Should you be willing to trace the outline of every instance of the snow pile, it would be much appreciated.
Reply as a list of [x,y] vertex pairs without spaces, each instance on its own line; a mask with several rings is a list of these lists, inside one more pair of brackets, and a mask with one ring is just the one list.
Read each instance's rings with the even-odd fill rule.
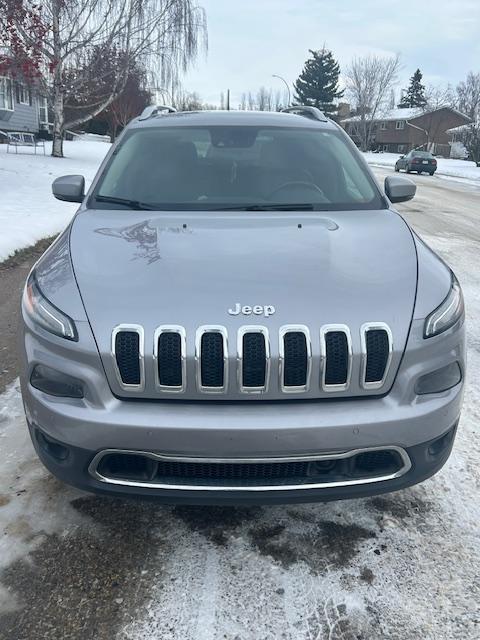
[[[34,155],[29,148],[19,149],[18,155],[14,153],[7,154],[7,145],[0,145],[0,261],[4,260],[16,250],[32,245],[41,239],[60,232],[68,223],[79,205],[57,201],[51,194],[51,184],[57,177],[68,174],[83,174],[88,184],[93,178],[110,145],[92,141],[65,142],[65,159],[52,158],[48,155]],[[51,143],[46,143],[46,154],[51,153]]]
[[[438,175],[470,184],[480,186],[480,167],[476,167],[475,163],[471,161],[459,160],[453,159],[437,158],[437,171],[435,175]],[[392,153],[375,153],[369,152],[364,154],[365,158],[369,164],[373,166],[393,168],[400,155]]]

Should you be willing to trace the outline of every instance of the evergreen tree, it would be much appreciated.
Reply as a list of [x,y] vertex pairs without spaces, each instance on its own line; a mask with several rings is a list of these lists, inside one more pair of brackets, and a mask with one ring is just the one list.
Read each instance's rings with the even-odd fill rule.
[[335,100],[343,96],[344,91],[339,89],[338,83],[340,71],[339,65],[333,56],[331,51],[324,49],[317,51],[310,50],[312,57],[306,61],[302,72],[295,84],[296,100],[299,104],[316,107],[327,113],[335,112],[337,107],[333,104]]
[[425,86],[421,83],[423,75],[418,68],[410,80],[410,84],[398,106],[400,108],[423,107],[425,106],[427,102],[425,94]]

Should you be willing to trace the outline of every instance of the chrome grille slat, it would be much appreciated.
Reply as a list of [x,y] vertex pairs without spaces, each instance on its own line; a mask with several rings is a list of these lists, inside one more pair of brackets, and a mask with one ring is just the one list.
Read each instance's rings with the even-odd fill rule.
[[[310,387],[310,383],[312,364],[312,354],[310,333],[308,327],[301,325],[285,325],[280,329],[279,336],[279,358],[280,384],[281,390],[285,393],[300,393],[308,391]],[[299,369],[302,365],[287,361],[290,359],[295,361],[295,357],[287,353],[286,349],[285,338],[292,334],[296,335],[303,334],[304,338],[304,344],[296,348],[299,350],[304,348],[305,354],[296,354],[298,358],[304,359],[305,363],[305,372],[301,384],[286,384],[296,377],[300,378],[300,375],[292,375],[290,380],[288,368],[294,366]]]
[[[155,384],[157,389],[163,392],[174,393],[183,393],[186,388],[186,332],[184,327],[176,325],[162,325],[155,330],[154,339],[154,349],[153,353],[155,373]],[[167,337],[168,336],[178,336],[179,344],[179,357],[172,354],[165,354],[161,345],[161,341]],[[166,356],[175,360],[178,358],[179,362],[172,362],[168,367],[169,371],[167,376],[167,372],[163,367],[162,359]],[[180,376],[180,384],[166,384],[168,377],[172,377]]]
[[[380,322],[370,322],[363,325],[361,329],[361,347],[362,353],[361,376],[361,385],[365,390],[380,389],[384,385],[391,365],[393,354],[393,338],[391,330],[387,324]],[[376,348],[372,346],[369,336],[373,332],[383,335],[382,344],[382,349],[386,353],[379,354]],[[382,362],[371,366],[370,362],[371,358],[381,359]]]
[[[133,324],[124,324],[116,326],[112,332],[111,349],[111,353],[117,378],[120,386],[123,390],[128,391],[142,392],[145,387],[144,352],[144,330],[141,325]],[[134,346],[127,346],[122,343],[122,338],[130,334],[136,334],[138,337]],[[127,372],[127,367],[135,370],[134,375],[130,376]],[[125,352],[135,349],[135,353],[128,354]],[[135,378],[135,382],[128,381]]]
[[[348,326],[341,324],[324,325],[320,332],[321,364],[321,386],[324,391],[329,392],[338,392],[347,390],[350,386],[353,362],[352,343],[350,330]],[[334,336],[339,340],[343,335],[344,345],[333,345],[329,343],[329,339]],[[332,364],[332,359],[338,360],[337,359],[345,358],[345,364],[342,362],[336,362]]]
[[[255,325],[253,326],[246,326],[239,329],[237,343],[237,358],[238,386],[241,393],[258,394],[265,393],[268,388],[270,373],[270,345],[268,328]],[[253,348],[261,350],[258,345],[249,347],[246,343],[251,336],[261,337],[263,344],[263,353],[253,355],[251,352]],[[252,379],[256,377],[260,378],[257,381]],[[263,363],[259,362],[263,355]],[[253,360],[257,360],[257,362],[250,362]]]
[[[217,325],[207,325],[201,327],[197,330],[196,341],[196,354],[197,386],[199,391],[205,393],[225,393],[228,387],[228,342],[227,331],[225,327]],[[204,349],[208,349],[210,356],[216,367],[224,365],[220,375],[209,372],[205,362],[203,353]],[[210,341],[209,336],[218,336],[218,341],[217,339]],[[214,384],[218,380],[221,384]],[[217,363],[217,359],[222,361]]]

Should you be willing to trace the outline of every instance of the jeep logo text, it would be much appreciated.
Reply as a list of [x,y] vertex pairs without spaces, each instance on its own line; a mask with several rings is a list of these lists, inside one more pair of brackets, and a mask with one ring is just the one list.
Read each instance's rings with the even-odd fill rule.
[[236,316],[241,314],[246,315],[263,315],[264,317],[268,317],[274,314],[276,310],[273,305],[267,305],[243,306],[239,303],[236,303],[235,307],[228,310],[228,313],[233,316]]

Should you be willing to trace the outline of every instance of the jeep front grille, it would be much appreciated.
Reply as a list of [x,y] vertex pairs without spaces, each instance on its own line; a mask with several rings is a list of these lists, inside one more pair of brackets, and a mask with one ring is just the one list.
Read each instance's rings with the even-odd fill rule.
[[[309,328],[303,325],[287,325],[281,328],[278,335],[278,357],[272,360],[269,330],[265,326],[242,326],[236,335],[236,354],[230,352],[235,341],[230,340],[225,327],[214,325],[201,326],[195,332],[195,371],[187,365],[187,332],[182,326],[162,325],[155,332],[153,339],[153,353],[155,389],[160,392],[181,393],[192,387],[194,376],[196,390],[202,393],[219,394],[238,391],[242,394],[264,394],[276,383],[282,394],[306,393],[314,380],[324,392],[340,392],[350,389],[355,358],[350,328],[344,325],[326,325],[319,331],[320,343],[311,334]],[[360,373],[360,380],[356,384],[362,389],[380,389],[384,386],[391,363],[393,350],[393,338],[389,327],[383,323],[367,323],[360,330],[360,354],[357,347],[357,363],[355,371]],[[146,378],[144,362],[144,330],[138,325],[122,325],[114,329],[112,336],[112,350],[115,371],[121,388],[128,391],[144,391]],[[229,376],[229,367],[234,369],[234,362],[228,358],[236,355],[236,375]]]

